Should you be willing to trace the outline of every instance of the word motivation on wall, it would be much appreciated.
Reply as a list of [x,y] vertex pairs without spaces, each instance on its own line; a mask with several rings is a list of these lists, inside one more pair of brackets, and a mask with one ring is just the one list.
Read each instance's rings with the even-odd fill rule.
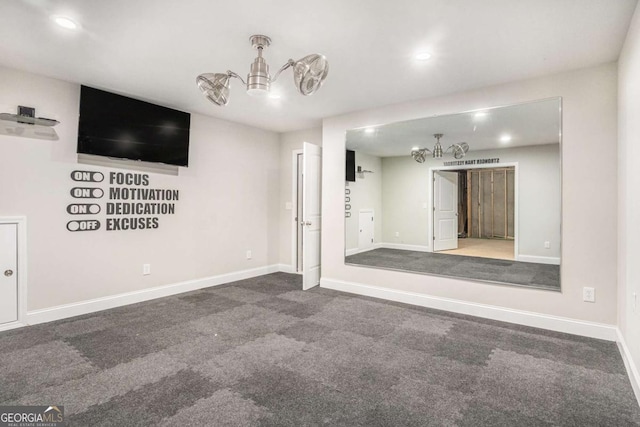
[[[73,185],[69,194],[75,201],[67,206],[67,213],[75,217],[66,224],[66,229],[73,232],[84,231],[94,231],[102,229],[112,231],[156,229],[160,227],[160,216],[167,215],[174,215],[176,211],[176,205],[180,197],[179,190],[154,188],[150,187],[150,178],[148,174],[117,172],[109,172],[107,178],[102,172],[73,170],[70,175]],[[101,188],[106,184],[108,188]]]

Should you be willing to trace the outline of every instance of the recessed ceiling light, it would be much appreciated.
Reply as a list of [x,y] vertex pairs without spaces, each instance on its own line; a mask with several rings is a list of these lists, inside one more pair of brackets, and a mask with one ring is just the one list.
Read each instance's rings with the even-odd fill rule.
[[410,150],[415,151],[419,150],[419,147],[415,146]]
[[375,128],[367,128],[363,131],[366,133],[370,134],[375,132]]
[[500,142],[505,143],[507,143],[511,141],[512,137],[509,135],[507,134],[505,134],[500,137]]
[[71,30],[75,30],[79,28],[79,25],[69,17],[56,15],[57,16],[52,16],[51,19],[59,26],[63,28]]
[[474,117],[476,119],[481,119],[485,118],[488,114],[486,111],[475,112]]
[[422,52],[420,52],[415,55],[415,59],[419,61],[424,61],[428,60],[432,57],[431,53],[424,51]]
[[277,100],[281,99],[281,95],[277,93],[271,93],[267,96],[271,99]]

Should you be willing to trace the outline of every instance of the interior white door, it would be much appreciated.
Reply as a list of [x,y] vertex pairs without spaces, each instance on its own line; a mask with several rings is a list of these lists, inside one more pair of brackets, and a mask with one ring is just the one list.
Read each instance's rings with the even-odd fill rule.
[[453,249],[457,249],[458,245],[458,173],[454,172],[434,171],[434,217],[433,221],[434,251],[440,251]]
[[311,144],[305,142],[303,148],[303,257],[303,289],[309,289],[319,284],[320,276],[320,248],[321,226],[321,147]]
[[0,224],[0,323],[6,323],[18,320],[18,284],[17,279],[18,275],[17,268],[17,224]]
[[363,251],[372,248],[374,245],[374,215],[372,210],[361,210],[359,213],[359,242],[358,247],[359,251]]

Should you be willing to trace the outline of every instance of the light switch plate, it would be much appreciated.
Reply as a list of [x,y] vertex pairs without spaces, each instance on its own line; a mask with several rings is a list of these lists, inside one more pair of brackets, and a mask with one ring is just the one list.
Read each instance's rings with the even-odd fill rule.
[[584,287],[583,290],[583,301],[588,302],[595,302],[595,288],[589,287]]

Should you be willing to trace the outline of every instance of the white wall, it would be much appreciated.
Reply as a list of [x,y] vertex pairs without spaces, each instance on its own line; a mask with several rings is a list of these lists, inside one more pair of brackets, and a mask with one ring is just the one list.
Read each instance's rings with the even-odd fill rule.
[[[28,223],[28,310],[35,310],[174,283],[276,264],[278,260],[279,145],[278,134],[199,115],[192,115],[189,168],[181,168],[179,176],[150,174],[151,187],[178,189],[181,195],[174,215],[160,217],[160,228],[154,230],[70,232],[64,226],[71,219],[65,209],[73,200],[69,194],[72,184],[69,173],[76,169],[110,172],[108,168],[79,165],[75,163],[80,89],[78,85],[11,70],[0,67],[0,96],[3,104],[33,106],[38,114],[53,114],[61,122],[56,128],[61,140],[55,142],[0,135],[0,216],[25,215]],[[142,263],[150,263],[152,275],[142,276]],[[252,250],[253,258],[246,260],[246,250]]]
[[[518,226],[519,255],[528,256],[527,260],[533,260],[537,257],[560,259],[560,231],[561,209],[559,144],[548,144],[543,145],[493,150],[474,151],[472,146],[464,160],[499,158],[501,163],[517,163],[519,211]],[[420,165],[409,156],[384,158],[382,162],[383,218],[383,242],[416,245],[430,247],[431,241],[429,227],[431,221],[428,207],[431,188],[429,181],[429,168],[443,167],[443,161],[430,158]],[[544,248],[544,241],[550,241],[550,249]],[[400,236],[395,238],[395,232],[399,232]]]
[[[293,172],[292,153],[296,150],[302,150],[304,141],[316,145],[322,146],[322,128],[314,128],[305,130],[284,133],[280,134],[280,142],[279,159],[281,168],[280,171],[280,195],[278,211],[279,213],[279,229],[280,233],[279,256],[279,262],[286,271],[294,272],[296,263],[293,257],[292,244],[293,240],[295,211],[295,199],[292,192],[293,186]],[[287,209],[287,203],[291,203],[292,209]]]
[[[640,170],[638,163],[640,154],[640,7],[636,9],[619,62],[618,145],[618,235],[619,239],[618,248],[618,322],[635,366],[640,370],[640,198]],[[637,299],[634,306],[634,294]]]
[[[323,198],[322,279],[352,282],[417,293],[613,325],[616,321],[616,267],[617,224],[615,211],[617,179],[615,140],[617,121],[617,65],[612,63],[557,75],[484,88],[457,94],[343,115],[326,119],[323,123]],[[344,209],[341,195],[344,187],[345,133],[347,129],[496,106],[507,105],[559,96],[563,97],[563,146],[562,293],[478,283],[469,281],[350,266],[344,264]],[[596,287],[596,303],[582,302],[582,288],[586,286]],[[595,226],[598,230],[596,243],[591,232]]]
[[363,170],[371,171],[372,173],[356,173],[356,182],[345,182],[345,188],[350,190],[349,199],[351,216],[345,219],[346,235],[345,233],[347,255],[358,251],[359,239],[359,214],[361,210],[373,210],[374,216],[374,243],[381,242],[382,232],[382,196],[381,187],[382,175],[381,158],[356,151],[355,156],[356,171],[359,165]]
[[[429,221],[428,208],[423,207],[428,202],[429,188],[429,168],[426,163],[419,164],[407,155],[402,157],[387,157],[382,160],[383,177],[382,184],[383,213],[382,218],[382,242],[387,243],[413,245],[429,247]],[[397,238],[395,232],[400,233]]]

